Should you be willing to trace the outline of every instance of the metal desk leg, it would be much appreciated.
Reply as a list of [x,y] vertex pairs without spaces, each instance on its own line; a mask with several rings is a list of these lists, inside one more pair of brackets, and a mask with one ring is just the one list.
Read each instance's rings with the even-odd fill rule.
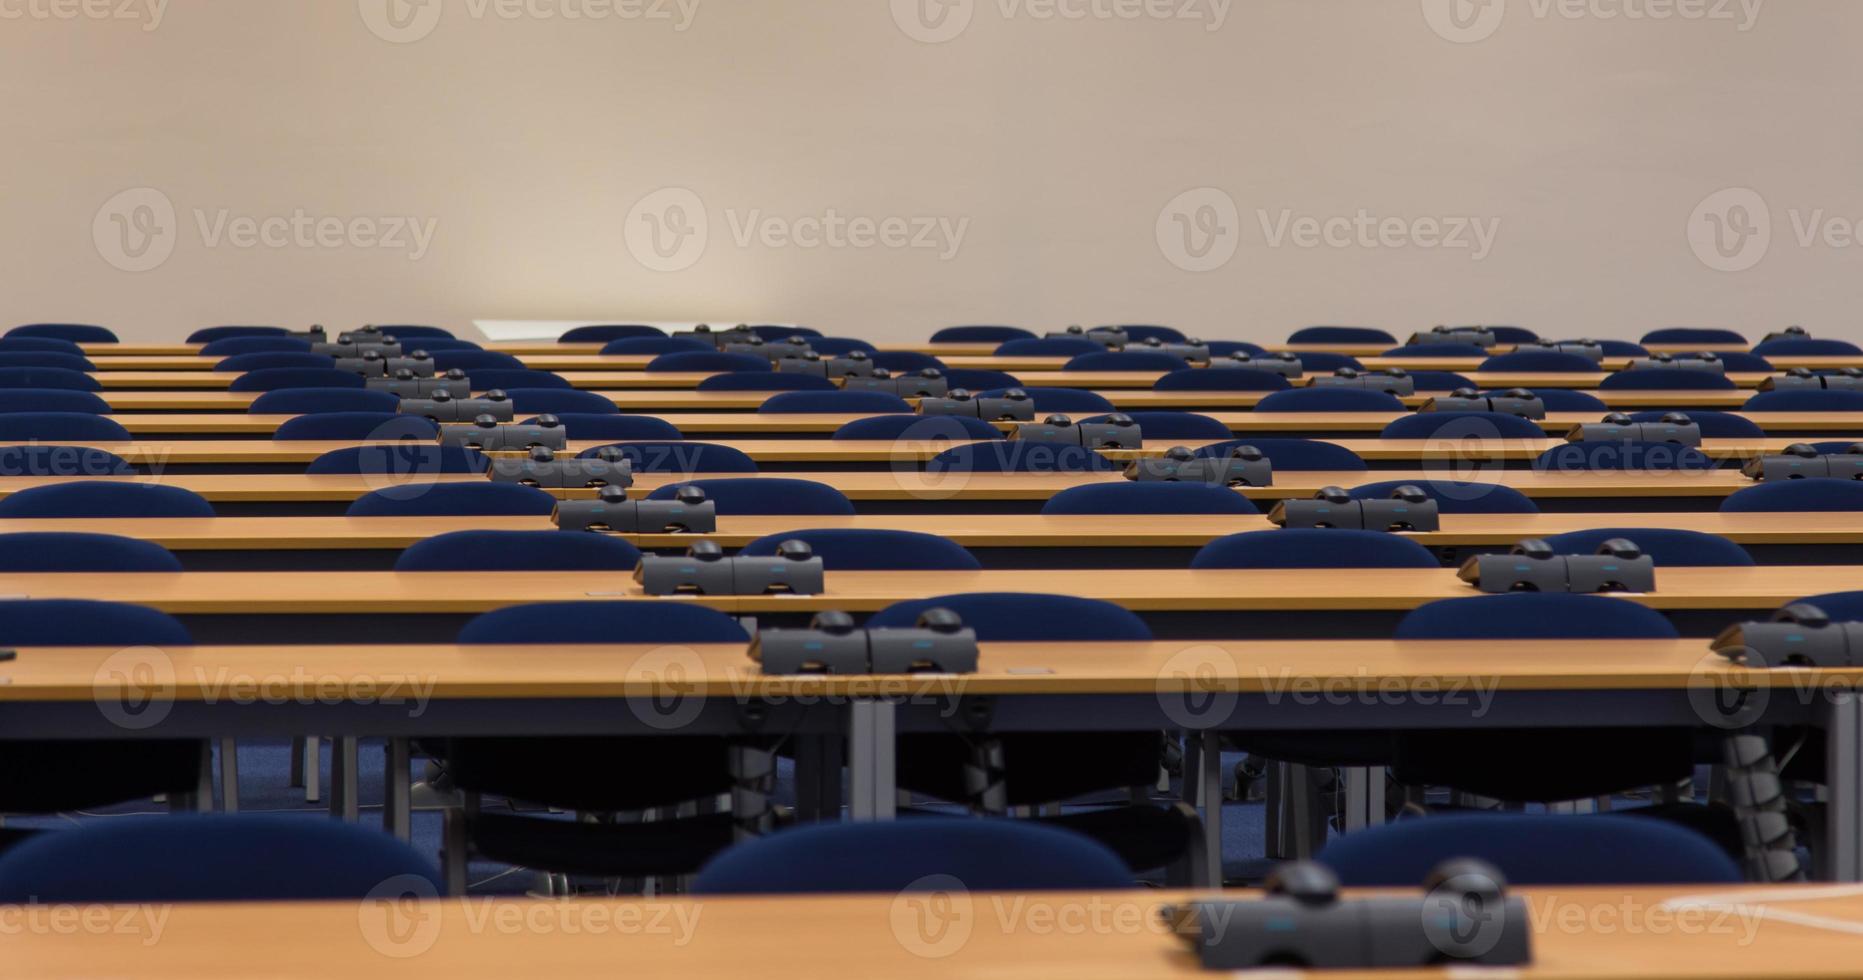
[[403,841],[411,841],[411,748],[409,740],[404,738],[389,738],[385,746],[385,773],[384,830]]
[[1828,715],[1825,727],[1827,742],[1827,782],[1829,797],[1826,807],[1827,853],[1824,864],[1832,880],[1842,882],[1863,881],[1863,850],[1859,840],[1863,827],[1859,822],[1863,809],[1863,709],[1859,703],[1859,695],[1853,692],[1832,692],[1829,696]]
[[333,738],[331,757],[331,784],[329,794],[329,804],[331,816],[353,823],[359,819],[358,778],[359,738],[351,736]]
[[1385,770],[1380,767],[1348,767],[1342,771],[1345,779],[1346,799],[1345,828],[1348,832],[1385,823]]
[[849,706],[848,746],[849,792],[850,817],[857,821],[894,820],[897,803],[896,754],[896,704],[883,700],[854,700]]
[[239,773],[237,753],[237,740],[230,738],[224,738],[219,741],[220,755],[220,775],[222,806],[223,811],[230,814],[239,812]]
[[1198,789],[1204,805],[1203,828],[1206,866],[1204,883],[1207,887],[1221,888],[1223,883],[1223,804],[1220,733],[1213,729],[1190,735],[1200,744]]

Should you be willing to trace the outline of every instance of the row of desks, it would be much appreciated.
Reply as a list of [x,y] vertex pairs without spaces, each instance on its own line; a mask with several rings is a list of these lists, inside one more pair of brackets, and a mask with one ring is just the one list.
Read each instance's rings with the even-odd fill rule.
[[[954,890],[923,895],[805,896],[556,902],[453,899],[399,902],[284,903],[162,908],[159,931],[148,908],[98,908],[100,921],[130,923],[121,931],[37,929],[10,940],[9,958],[22,975],[48,979],[133,974],[178,980],[248,973],[260,961],[271,977],[430,977],[458,980],[532,974],[572,980],[627,974],[711,980],[792,980],[820,976],[826,950],[872,980],[1004,976],[1077,980],[1153,980],[1208,977],[1180,942],[1157,928],[1160,907],[1190,896],[1159,892],[990,895]],[[1517,970],[1454,968],[1403,974],[1424,977],[1492,976],[1539,980],[1602,980],[1606,978],[1737,980],[1763,975],[1781,980],[1827,980],[1854,975],[1855,931],[1863,921],[1863,896],[1855,888],[1522,889],[1532,918],[1535,962]],[[1324,974],[1339,980],[1373,980],[1388,973],[1338,971]]]
[[[157,389],[226,390],[240,374],[205,370],[142,371],[118,370],[95,372],[91,374],[105,390]],[[656,372],[612,369],[608,370],[567,370],[554,372],[579,389],[692,389],[717,372]],[[1060,387],[1094,389],[1151,389],[1164,373],[1155,371],[1016,371],[1016,376],[1023,387]],[[1534,372],[1477,372],[1463,375],[1481,388],[1545,388],[1594,389],[1608,376],[1607,372],[1538,373]],[[1739,387],[1751,389],[1777,374],[1766,372],[1731,372],[1725,375]]]

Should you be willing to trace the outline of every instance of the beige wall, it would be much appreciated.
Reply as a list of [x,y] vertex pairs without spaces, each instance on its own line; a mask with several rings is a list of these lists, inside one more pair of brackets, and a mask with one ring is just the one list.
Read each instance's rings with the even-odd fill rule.
[[[1146,0],[1062,0],[1085,18],[1042,17],[1051,0],[645,0],[667,19],[635,18],[637,0],[537,0],[507,19],[510,0],[455,0],[411,13],[409,44],[381,14],[386,0],[167,0],[100,0],[0,0],[0,322],[64,319],[110,324],[128,339],[167,339],[211,322],[432,322],[464,330],[473,319],[785,320],[882,339],[915,339],[946,323],[1165,322],[1209,336],[1274,340],[1307,322],[1366,322],[1404,331],[1446,321],[1523,323],[1549,334],[1631,335],[1672,321],[1763,329],[1801,321],[1819,334],[1863,339],[1858,321],[1862,144],[1863,2],[1824,0],[1516,0],[1482,10],[1475,0],[1232,0],[1217,28],[1214,0],[1150,0],[1198,19],[1150,19]],[[689,189],[710,230],[705,251],[657,255],[639,202],[660,188]],[[755,213],[789,231],[829,210],[874,222],[867,246],[802,248],[737,232]],[[370,247],[352,218],[406,217],[433,231],[429,246]],[[249,247],[234,244],[239,222],[298,213],[339,222]],[[945,248],[884,247],[886,223],[927,219],[964,234]],[[1299,221],[1359,214],[1396,224],[1302,248]],[[1458,217],[1494,231],[1488,253],[1418,244]],[[1704,202],[1724,220],[1773,234],[1722,237],[1731,259],[1716,253]],[[1820,213],[1847,221],[1803,246],[1798,227]],[[915,3],[951,18],[925,29]]]

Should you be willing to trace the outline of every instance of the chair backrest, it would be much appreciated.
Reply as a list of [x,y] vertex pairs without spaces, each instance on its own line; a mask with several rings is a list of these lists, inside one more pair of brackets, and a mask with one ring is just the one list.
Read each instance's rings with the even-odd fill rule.
[[563,334],[559,339],[559,343],[611,343],[618,340],[642,338],[650,339],[665,337],[665,333],[659,328],[647,325],[591,325],[574,328]]
[[640,549],[616,536],[592,534],[568,534],[553,530],[523,531],[468,530],[442,534],[419,542],[405,550],[394,565],[397,572],[456,571],[600,571],[632,572],[640,562]]
[[1542,472],[1668,471],[1685,470],[1698,471],[1716,469],[1718,464],[1700,450],[1672,443],[1606,440],[1593,442],[1566,443],[1546,450],[1533,462],[1533,469]]
[[1569,532],[1544,538],[1559,555],[1594,555],[1603,543],[1615,539],[1624,539],[1634,543],[1659,566],[1700,567],[1747,567],[1755,564],[1751,555],[1736,542],[1717,535],[1682,529],[1640,527],[1636,528],[1602,528]]
[[1542,439],[1547,437],[1545,431],[1534,421],[1510,414],[1490,412],[1420,412],[1395,419],[1381,431],[1380,438],[1390,440],[1413,439]]
[[953,389],[966,389],[974,391],[1023,387],[1023,381],[1014,375],[1003,371],[979,369],[955,368],[945,370],[944,374],[949,387]]
[[1536,350],[1526,350],[1490,357],[1477,368],[1478,372],[1597,373],[1600,369],[1598,363],[1581,355],[1556,351]]
[[982,566],[966,548],[944,537],[914,531],[849,529],[812,529],[774,534],[755,540],[744,547],[740,554],[753,557],[773,557],[782,543],[790,539],[807,542],[829,570],[854,570],[975,571]]
[[0,603],[0,647],[64,647],[121,645],[136,646],[192,646],[192,636],[178,620],[154,608],[123,603],[66,599],[30,599]]
[[252,371],[233,379],[229,387],[234,392],[268,392],[283,389],[313,388],[358,389],[367,387],[364,378],[357,373],[328,368],[277,368]]
[[805,480],[769,477],[705,480],[684,484],[662,486],[648,495],[649,500],[672,500],[680,486],[696,486],[703,490],[721,515],[740,516],[776,515],[853,516],[856,509],[841,491],[829,485]]
[[1416,486],[1437,502],[1441,513],[1538,513],[1539,509],[1530,498],[1513,488],[1497,484],[1444,481],[1387,481],[1354,488],[1351,493],[1356,500],[1386,498],[1400,486]]
[[[1628,341],[1591,339],[1587,342],[1598,345],[1604,356],[1609,358],[1628,357],[1648,357],[1650,352],[1640,344],[1634,343]],[[1583,341],[1573,340],[1560,343],[1578,343]]]
[[879,353],[879,349],[868,341],[852,338],[833,338],[824,337],[809,339],[809,348],[825,356],[841,357],[852,353],[859,352],[871,355]]
[[60,532],[23,532],[0,535],[0,573],[133,572],[171,573],[183,571],[183,566],[167,548],[153,542],[107,534]]
[[8,336],[0,338],[0,350],[57,352],[75,354],[84,354],[80,345],[71,341],[52,338]]
[[249,414],[301,415],[340,412],[397,412],[400,398],[390,392],[333,388],[283,388],[265,392],[256,398],[248,409]]
[[61,324],[46,323],[24,325],[12,328],[5,335],[10,337],[46,338],[64,340],[81,344],[110,344],[119,342],[117,336],[110,330],[100,326],[80,324]]
[[[1766,358],[1756,354],[1743,351],[1713,352],[1720,360],[1726,372],[1762,373],[1775,371],[1775,367]],[[1688,355],[1680,355],[1681,360],[1695,359]]]
[[341,440],[360,442],[415,440],[431,441],[438,437],[438,425],[431,420],[418,416],[390,413],[364,412],[315,413],[297,417],[282,423],[273,436],[274,441],[308,441]]
[[681,643],[744,643],[749,637],[736,619],[715,610],[685,602],[632,600],[624,602],[560,602],[513,606],[480,615],[463,626],[456,642],[466,645],[553,645],[635,643],[640,644]]
[[1322,352],[1303,352],[1299,356],[1305,371],[1309,375],[1330,373],[1346,368],[1363,371],[1363,365],[1354,357],[1347,355]]
[[685,437],[674,425],[654,416],[613,414],[555,413],[571,440],[601,440],[624,441],[642,440],[659,441],[680,441]]
[[1760,392],[1749,398],[1742,407],[1742,411],[1755,412],[1863,412],[1863,392],[1814,389]]
[[341,900],[357,902],[382,895],[385,882],[407,885],[389,898],[433,898],[443,893],[444,883],[431,861],[410,845],[382,832],[347,823],[257,816],[191,815],[134,817],[87,822],[75,828],[36,835],[0,855],[0,903],[21,904],[32,902],[92,905],[111,904]]
[[1703,834],[1669,821],[1628,816],[1495,813],[1435,816],[1384,824],[1333,839],[1317,857],[1351,887],[1416,887],[1438,864],[1451,859],[1474,858],[1494,866],[1510,886],[1735,884],[1744,880],[1739,867],[1727,853]]
[[768,359],[754,355],[730,353],[719,351],[686,351],[661,355],[647,365],[646,371],[657,373],[688,372],[703,372],[726,373],[751,371],[766,372],[771,369],[771,363]]
[[[1592,412],[1607,413],[1609,409],[1607,403],[1588,393],[1572,389],[1546,388],[1530,389],[1533,394],[1539,397],[1549,412]],[[1499,390],[1490,390],[1487,394],[1491,395],[1498,394]]]
[[1850,592],[1829,593],[1797,599],[1796,602],[1815,606],[1826,613],[1836,622],[1863,620],[1863,591],[1848,591]]
[[837,429],[832,438],[836,440],[873,440],[952,441],[1001,439],[1005,435],[1003,431],[979,418],[962,416],[922,416],[893,414],[853,420]]
[[915,372],[929,369],[944,370],[946,366],[943,361],[934,356],[920,352],[910,351],[882,351],[871,355],[871,360],[875,367],[884,369],[894,373]]
[[695,894],[899,893],[915,891],[1018,892],[1116,889],[1130,886],[1131,873],[1115,853],[1089,837],[1027,821],[931,818],[896,823],[824,824],[801,827],[753,840],[723,852],[702,869],[692,885]]
[[218,373],[233,373],[242,374],[260,370],[293,368],[332,369],[336,366],[331,356],[304,351],[278,351],[237,354],[226,357],[215,364],[212,370]]
[[1746,347],[1749,343],[1746,337],[1735,331],[1709,328],[1664,328],[1649,332],[1640,339],[1643,345],[1700,345],[1704,347],[1727,345]]
[[9,368],[60,368],[73,371],[84,372],[96,370],[96,365],[83,355],[61,352],[8,351],[0,349],[0,367]]
[[408,443],[404,444],[348,447],[323,454],[306,467],[306,475],[357,475],[424,476],[447,474],[484,474],[489,468],[489,458],[467,447]]
[[1214,540],[1199,551],[1190,567],[1199,569],[1441,568],[1443,564],[1423,546],[1402,536],[1376,531],[1333,529],[1279,529],[1239,533]]
[[1024,593],[974,593],[908,600],[888,606],[871,616],[867,625],[876,628],[901,628],[914,626],[925,611],[936,608],[952,609],[984,642],[1051,641],[1119,641],[1140,642],[1152,640],[1151,630],[1137,615],[1113,603],[1067,595]]
[[470,370],[469,375],[474,391],[481,392],[496,390],[543,389],[570,389],[574,387],[570,381],[552,372],[517,368],[481,368]]
[[1486,326],[1487,330],[1494,334],[1497,342],[1504,344],[1518,344],[1536,342],[1542,338],[1534,331],[1516,326]]
[[1314,326],[1298,330],[1290,336],[1288,343],[1305,345],[1350,344],[1379,344],[1387,346],[1395,345],[1397,341],[1393,335],[1381,329],[1339,326]]
[[1082,337],[1040,338],[1031,337],[1005,341],[996,348],[994,355],[1001,357],[1015,356],[1028,357],[1070,357],[1106,351],[1105,344]]
[[1733,390],[1738,386],[1726,376],[1705,371],[1661,369],[1634,369],[1615,372],[1605,377],[1599,384],[1599,390],[1645,391],[1664,390]]
[[1462,343],[1426,343],[1395,347],[1383,352],[1382,357],[1398,359],[1409,358],[1478,357],[1485,358],[1489,357],[1488,350],[1476,344]]
[[1513,593],[1441,600],[1425,604],[1405,616],[1396,627],[1395,640],[1468,639],[1673,639],[1679,635],[1672,624],[1659,612],[1628,600],[1604,596],[1555,593]]
[[1154,391],[1283,391],[1291,387],[1287,379],[1277,374],[1245,368],[1227,369],[1193,369],[1169,371],[1153,384]]
[[[1030,396],[1037,413],[1093,414],[1115,412],[1115,405],[1097,392],[1082,389],[1043,387],[1033,387],[1025,389]],[[979,398],[1001,398],[1008,389],[989,389],[978,393]]]
[[130,482],[79,481],[35,487],[19,491],[0,501],[0,518],[210,518],[216,515],[208,500],[190,490],[158,484]]
[[[1202,440],[1225,440],[1231,438],[1232,432],[1226,424],[1210,416],[1180,411],[1136,411],[1124,413],[1139,425],[1144,439],[1149,441],[1161,439]],[[1087,423],[1105,422],[1111,416],[1094,416],[1083,421]]]
[[1121,468],[1105,457],[1082,446],[1053,445],[1015,441],[996,440],[954,446],[940,453],[926,464],[926,473],[933,475],[951,473],[1012,473],[1111,472]]
[[[751,457],[735,447],[701,442],[667,440],[663,441],[631,441],[614,444],[631,463],[636,473],[686,474],[755,474],[759,469]],[[595,447],[582,453],[579,458],[595,458],[604,447]]]
[[442,352],[483,350],[483,346],[475,342],[451,338],[422,336],[405,340],[406,349],[410,352],[420,350],[436,354]]
[[1416,392],[1450,392],[1464,388],[1478,387],[1472,379],[1455,372],[1424,370],[1409,371]]
[[1401,413],[1407,411],[1404,403],[1396,397],[1384,392],[1350,388],[1309,387],[1271,393],[1263,398],[1257,405],[1255,411],[1273,413],[1339,412],[1362,412]]
[[1177,355],[1153,351],[1106,351],[1076,355],[1063,366],[1063,371],[1076,372],[1099,371],[1122,372],[1168,372],[1189,369],[1189,362]]
[[637,336],[614,340],[606,344],[601,353],[605,355],[650,355],[657,356],[670,353],[696,351],[716,351],[713,346],[691,338],[677,338],[662,336]]
[[949,327],[938,330],[931,338],[931,343],[1000,343],[1021,339],[1034,339],[1037,335],[1033,332],[1019,327],[987,325],[972,325]]
[[1042,509],[1043,515],[1238,514],[1259,514],[1259,509],[1247,498],[1229,487],[1197,483],[1144,482],[1122,482],[1080,486],[1061,491],[1049,500]]
[[285,328],[274,326],[216,326],[196,330],[186,338],[186,343],[204,345],[227,339],[252,338],[274,338],[285,337],[289,333]]
[[713,375],[700,382],[696,389],[700,391],[840,391],[835,383],[824,377],[799,373],[762,370]]
[[1733,493],[1723,501],[1720,510],[1724,513],[1765,512],[1844,512],[1863,511],[1863,481],[1828,478],[1807,479],[1759,483]]
[[442,372],[458,369],[466,370],[469,374],[481,369],[496,369],[525,370],[525,363],[514,355],[498,351],[472,350],[453,350],[432,353],[435,370]]
[[1863,348],[1846,341],[1822,339],[1784,339],[1759,343],[1752,348],[1752,353],[1761,357],[1826,356],[1852,356],[1863,354]]
[[201,356],[207,357],[224,358],[247,354],[264,353],[311,353],[310,341],[299,338],[283,336],[263,336],[259,337],[232,337],[213,341],[205,344],[200,351]]
[[514,412],[525,415],[557,414],[602,415],[619,414],[619,409],[612,399],[591,391],[549,388],[541,389],[516,388],[504,390],[512,401]]
[[1268,457],[1275,471],[1365,471],[1370,468],[1357,454],[1342,446],[1332,443],[1297,438],[1251,437],[1207,446],[1194,450],[1197,456],[1209,458],[1227,457],[1236,448],[1252,445]]
[[913,407],[897,395],[876,391],[844,391],[828,392],[796,391],[777,394],[765,401],[758,411],[762,414],[865,414],[910,413]]
[[135,438],[123,426],[111,418],[86,412],[13,412],[0,414],[0,442],[27,442],[39,440],[61,440],[75,442],[128,442]]
[[469,516],[547,516],[554,512],[557,500],[549,492],[517,484],[459,482],[398,486],[376,491],[361,497],[348,508],[347,515],[353,517]]
[[38,444],[0,449],[0,476],[79,477],[129,476],[135,472],[120,456],[96,448]]
[[64,368],[0,367],[0,388],[56,389],[94,392],[102,390],[102,385],[91,375],[83,372]]

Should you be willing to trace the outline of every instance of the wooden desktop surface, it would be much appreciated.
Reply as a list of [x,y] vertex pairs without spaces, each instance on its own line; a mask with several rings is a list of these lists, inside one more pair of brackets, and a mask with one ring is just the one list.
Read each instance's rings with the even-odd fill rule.
[[[901,530],[940,535],[969,548],[1194,548],[1230,534],[1274,529],[1264,515],[1179,515],[881,514],[848,516],[720,516],[717,531],[700,535],[668,533],[618,535],[644,549],[682,549],[699,537],[733,550],[763,537],[810,529]],[[550,518],[497,516],[373,518],[338,516],[262,516],[258,517],[74,519],[0,519],[0,534],[39,532],[111,534],[151,541],[175,551],[266,551],[401,549],[435,536],[461,530],[554,531]],[[1525,539],[1599,528],[1625,528],[1634,541],[1636,529],[1680,529],[1712,534],[1746,545],[1808,545],[1863,544],[1863,512],[1761,513],[1676,512],[1662,513],[1447,514],[1440,530],[1402,535],[1427,546],[1508,546]]]
[[[164,441],[142,439],[131,442],[59,442],[66,445],[105,450],[137,465],[266,464],[305,464],[328,452],[364,444],[353,440],[313,440],[281,441],[253,438]],[[969,444],[973,441],[777,439],[704,439],[705,444],[726,446],[743,452],[759,463],[906,463],[927,461],[955,445]],[[1532,460],[1567,441],[1549,438],[1471,441],[1429,440],[1338,439],[1324,440],[1373,461]],[[1782,452],[1789,445],[1804,441],[1796,437],[1705,439],[1699,451],[1712,458],[1738,460]],[[1108,449],[1100,453],[1115,462],[1159,456],[1178,445],[1194,449],[1223,443],[1205,439],[1157,439],[1136,450]],[[575,454],[606,445],[626,445],[612,440],[572,439],[563,454]],[[494,451],[491,455],[505,457],[524,455],[515,451]],[[25,444],[0,442],[0,450]],[[404,445],[391,442],[376,442],[372,445]]]
[[[1182,942],[1156,926],[1160,906],[1197,896],[1157,891],[1007,895],[951,891],[918,898],[898,895],[743,897],[553,901],[470,899],[97,908],[94,921],[128,923],[125,929],[28,929],[9,939],[8,972],[41,979],[130,975],[182,979],[250,976],[379,978],[548,976],[557,978],[688,977],[694,980],[813,980],[839,964],[857,963],[862,978],[1137,980],[1208,977]],[[1533,964],[1519,968],[1448,968],[1414,971],[1265,971],[1260,977],[1322,976],[1339,980],[1482,977],[1534,980],[1751,980],[1825,980],[1856,976],[1856,929],[1863,920],[1863,898],[1854,887],[1523,888],[1533,926]]]
[[[1276,486],[1237,491],[1259,501],[1308,497],[1328,486],[1352,487],[1375,482],[1461,481],[1509,486],[1533,497],[1597,498],[1602,497],[1721,497],[1754,484],[1735,470],[1571,473],[1497,469],[1488,464],[1441,463],[1423,470],[1285,472],[1276,476]],[[1046,500],[1062,490],[1089,484],[1125,482],[1124,473],[926,473],[915,467],[862,471],[783,471],[769,477],[810,480],[834,486],[854,500]],[[217,474],[178,471],[152,475],[95,478],[114,481],[153,482],[189,489],[214,501],[348,501],[372,491],[415,483],[482,482],[487,478],[477,474],[443,474],[412,479],[366,475],[310,475],[294,473]],[[630,495],[638,497],[664,486],[705,479],[754,478],[755,474],[679,474],[639,473]],[[0,477],[0,498],[29,488],[70,481],[70,477]],[[550,491],[564,498],[592,498],[594,491],[580,489]]]
[[[1262,611],[1407,610],[1434,600],[1482,595],[1450,570],[1330,569],[1298,570],[1197,570],[1164,568],[1137,575],[1109,574],[1103,569],[940,571],[829,571],[824,595],[705,596],[672,598],[731,612],[873,611],[907,599],[956,593],[1036,591],[1108,600],[1136,611]],[[649,599],[626,573],[550,572],[240,572],[0,574],[0,597],[95,599],[148,605],[171,613],[316,615],[476,613],[523,603],[567,601],[631,601]],[[1623,597],[1666,610],[1774,608],[1811,593],[1863,590],[1863,566],[1764,566],[1741,568],[1665,568],[1658,573],[1658,592]]]

